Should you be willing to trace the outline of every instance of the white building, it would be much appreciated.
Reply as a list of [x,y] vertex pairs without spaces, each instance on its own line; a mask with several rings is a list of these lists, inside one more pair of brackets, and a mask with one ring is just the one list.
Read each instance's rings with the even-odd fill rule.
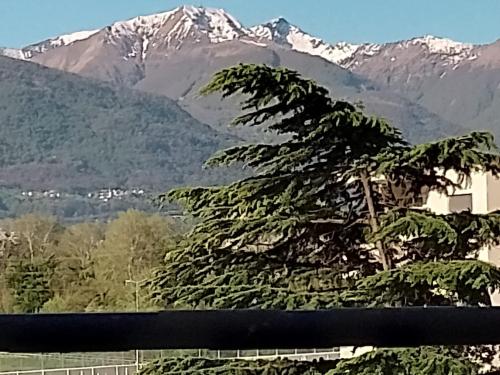
[[[493,212],[500,209],[500,179],[495,177],[491,173],[476,172],[471,176],[470,181],[464,181],[460,189],[453,191],[449,190],[449,196],[433,191],[430,192],[425,206],[438,214],[446,214],[465,210],[469,210],[473,213],[478,214],[483,214]],[[456,173],[450,173],[446,176],[453,181],[457,181],[458,178]]]
[[[464,181],[460,189],[453,191],[448,191],[449,195],[444,194],[433,191],[430,192],[426,202],[425,207],[438,214],[446,214],[468,210],[475,214],[485,214],[500,210],[500,178],[494,176],[490,173],[476,172],[471,177],[469,181]],[[494,247],[486,247],[479,252],[479,259],[493,264],[500,268],[500,246]],[[495,305],[500,305],[500,293],[497,292],[492,295],[492,303]],[[450,173],[446,176],[453,181],[458,181],[456,173]]]

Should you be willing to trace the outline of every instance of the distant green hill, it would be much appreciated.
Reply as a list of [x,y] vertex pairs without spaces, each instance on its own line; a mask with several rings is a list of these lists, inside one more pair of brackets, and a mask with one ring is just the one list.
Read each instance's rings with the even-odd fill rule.
[[117,187],[126,188],[139,187],[152,191],[162,190],[178,185],[221,182],[222,172],[201,170],[203,161],[216,150],[236,141],[193,118],[172,101],[164,97],[151,95],[47,68],[31,63],[0,57],[0,186],[12,188],[41,190],[48,189],[57,189],[69,192],[83,192],[106,187]]

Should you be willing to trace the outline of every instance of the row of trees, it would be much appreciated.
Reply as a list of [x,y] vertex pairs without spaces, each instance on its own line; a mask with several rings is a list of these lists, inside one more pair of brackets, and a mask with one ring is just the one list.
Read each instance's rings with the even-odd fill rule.
[[[497,244],[500,237],[500,214],[477,215],[467,212],[439,215],[414,207],[416,201],[431,190],[449,193],[468,180],[475,170],[500,174],[500,160],[491,134],[478,132],[419,145],[410,145],[398,130],[380,118],[372,117],[348,102],[332,99],[326,89],[290,70],[259,65],[240,65],[219,72],[203,90],[203,94],[220,93],[225,97],[243,95],[242,109],[246,112],[234,120],[233,125],[262,126],[286,139],[277,144],[248,144],[219,152],[207,162],[208,166],[244,165],[255,172],[252,176],[224,186],[177,189],[160,198],[179,202],[198,222],[177,248],[167,253],[166,260],[150,280],[157,301],[173,308],[245,308],[316,309],[357,306],[421,306],[490,305],[489,292],[500,287],[500,271],[492,265],[475,260],[481,246]],[[175,372],[214,374],[420,374],[475,374],[492,360],[491,348],[482,347],[422,348],[412,349],[376,349],[360,357],[322,365],[281,361],[267,362],[210,361],[205,359],[161,360],[144,369],[144,374],[160,375]],[[457,172],[458,181],[447,178],[449,171]]]
[[[98,222],[88,222],[67,226],[62,225],[53,218],[32,214],[0,222],[3,233],[0,239],[0,307],[3,312],[39,312],[100,311],[106,310],[111,311],[130,310],[135,308],[134,297],[135,289],[125,283],[127,279],[139,281],[150,275],[152,269],[162,263],[166,249],[174,247],[183,229],[180,223],[165,217],[131,210],[119,214],[117,218],[106,223]],[[153,308],[146,292],[140,294],[141,309]]]

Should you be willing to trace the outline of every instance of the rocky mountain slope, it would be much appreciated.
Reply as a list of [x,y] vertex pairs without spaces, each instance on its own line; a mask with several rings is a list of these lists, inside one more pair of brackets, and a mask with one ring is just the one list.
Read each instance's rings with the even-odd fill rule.
[[[348,70],[339,65],[353,56],[360,47],[344,44],[333,46],[311,36],[281,18],[256,27],[246,28],[224,10],[183,6],[168,12],[117,22],[101,30],[85,31],[59,37],[8,53],[46,66],[170,97],[197,118],[214,126],[218,129],[224,129],[229,118],[235,114],[234,103],[228,102],[221,103],[216,97],[199,99],[198,90],[219,69],[242,62],[264,63],[275,66],[288,66],[330,88],[334,96],[363,102],[369,111],[388,118],[402,128],[412,140],[419,141],[461,132],[461,127],[451,121],[441,119],[438,114],[387,87],[384,83]],[[235,134],[248,138],[261,139],[266,135],[242,130]]]
[[354,72],[370,79],[420,104],[429,110],[452,122],[459,123],[472,129],[483,128],[490,129],[500,136],[500,41],[487,45],[470,45],[432,37],[425,37],[403,42],[389,44],[370,48],[377,51],[367,56],[361,48],[349,58],[343,61],[344,66]]
[[358,44],[340,43],[332,45],[311,36],[282,19],[278,19],[251,29],[262,39],[270,40],[292,49],[321,57],[377,84],[382,88],[405,97],[448,121],[472,129],[490,129],[500,138],[500,41],[485,45],[474,45],[428,35],[398,42],[382,44]]

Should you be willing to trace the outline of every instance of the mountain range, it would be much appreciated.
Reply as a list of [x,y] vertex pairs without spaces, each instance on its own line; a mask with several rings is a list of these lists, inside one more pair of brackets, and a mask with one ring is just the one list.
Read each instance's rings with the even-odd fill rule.
[[[253,27],[246,27],[224,10],[189,6],[182,6],[167,12],[120,21],[99,30],[82,31],[54,38],[17,50],[5,50],[4,54],[54,68],[156,94],[164,95],[174,100],[196,118],[222,131],[227,131],[226,125],[229,119],[236,114],[234,102],[220,102],[219,97],[199,98],[198,89],[208,81],[215,71],[240,62],[251,62],[290,67],[328,87],[334,96],[362,102],[369,111],[387,118],[401,128],[411,140],[416,142],[464,132],[464,127],[477,126],[468,120],[478,117],[471,114],[463,118],[435,105],[435,101],[416,92],[405,90],[403,78],[390,86],[386,81],[395,82],[390,78],[383,78],[379,72],[387,68],[386,61],[378,62],[376,56],[385,56],[387,48],[395,48],[391,45],[355,45],[344,43],[332,45],[310,35],[281,18]],[[401,57],[417,48],[433,68],[436,59],[445,59],[456,55],[457,43],[437,38],[422,38],[421,42],[412,41],[397,43]],[[262,140],[267,135],[244,129],[232,131],[237,135],[251,140]],[[432,92],[433,97],[441,92]]]
[[167,12],[120,21],[98,30],[81,31],[49,39],[20,49],[0,48],[0,103],[0,137],[14,141],[4,144],[0,167],[0,185],[63,186],[75,188],[82,184],[90,188],[103,184],[146,185],[152,190],[162,190],[176,185],[221,181],[222,176],[201,171],[201,161],[218,148],[246,140],[257,141],[274,140],[267,132],[251,129],[228,129],[227,123],[237,112],[236,100],[221,101],[217,96],[199,97],[199,88],[208,82],[214,72],[238,63],[261,63],[292,68],[330,89],[332,96],[363,103],[367,111],[384,117],[400,127],[411,141],[418,142],[462,133],[470,129],[488,129],[500,137],[500,42],[484,45],[473,45],[431,36],[383,44],[331,44],[307,33],[281,17],[253,27],[246,27],[224,10],[189,6],[182,6]]

